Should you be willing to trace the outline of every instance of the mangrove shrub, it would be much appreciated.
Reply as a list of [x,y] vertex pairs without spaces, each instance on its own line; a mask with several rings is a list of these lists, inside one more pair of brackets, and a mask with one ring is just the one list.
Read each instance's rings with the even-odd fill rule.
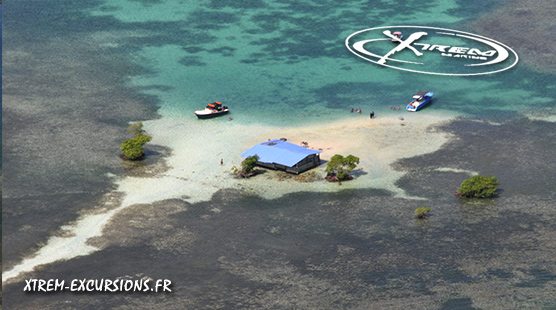
[[428,214],[431,210],[430,208],[426,207],[420,207],[415,210],[415,216],[418,218],[423,219],[428,218]]
[[472,198],[488,198],[497,195],[497,191],[499,187],[499,182],[497,178],[490,175],[486,176],[476,175],[471,178],[467,179],[462,182],[461,186],[458,190],[457,195],[461,197]]
[[326,179],[330,181],[338,181],[347,180],[352,178],[349,174],[359,163],[359,158],[353,155],[349,155],[345,157],[339,154],[335,154],[330,160],[327,164],[327,167],[325,171],[327,175]]
[[241,166],[242,168],[240,169],[235,166],[232,167],[232,171],[236,176],[237,177],[241,177],[246,178],[254,175],[255,173],[254,169],[258,160],[259,160],[259,156],[255,155],[247,157],[245,160],[242,161]]
[[122,143],[121,149],[123,153],[121,155],[124,159],[135,160],[141,159],[144,157],[145,151],[143,147],[145,144],[152,140],[152,137],[145,134],[145,132],[142,128],[143,124],[140,122],[131,125],[128,129],[134,136],[133,138],[125,140]]

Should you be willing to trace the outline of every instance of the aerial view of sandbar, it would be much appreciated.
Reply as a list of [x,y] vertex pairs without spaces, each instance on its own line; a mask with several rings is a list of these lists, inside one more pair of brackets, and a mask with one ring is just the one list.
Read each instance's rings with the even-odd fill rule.
[[556,309],[556,40],[549,40],[555,29],[556,4],[549,0],[342,1],[102,0],[80,1],[20,0],[1,3],[2,27],[2,309],[450,309]]

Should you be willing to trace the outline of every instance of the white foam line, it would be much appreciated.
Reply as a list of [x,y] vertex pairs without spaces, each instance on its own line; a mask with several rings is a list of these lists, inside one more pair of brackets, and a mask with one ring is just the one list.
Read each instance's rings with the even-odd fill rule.
[[551,122],[556,123],[556,115],[540,116],[536,116],[530,115],[532,116],[528,116],[529,119],[535,121],[540,121]]
[[116,209],[104,214],[90,215],[83,218],[76,223],[76,225],[66,230],[73,233],[80,232],[72,237],[52,237],[48,240],[47,245],[43,247],[32,257],[27,258],[10,270],[2,273],[2,284],[6,283],[11,279],[15,278],[24,273],[33,271],[35,267],[61,260],[66,260],[75,257],[92,253],[98,249],[86,244],[86,240],[95,236],[99,236],[103,226],[108,220],[118,209]]
[[[133,195],[127,194],[119,207],[101,214],[94,214],[82,216],[75,224],[62,227],[64,231],[64,235],[72,235],[69,237],[52,236],[47,242],[47,244],[31,257],[26,258],[12,269],[2,273],[2,284],[6,283],[22,274],[33,271],[36,267],[52,263],[57,261],[68,260],[76,257],[90,254],[99,250],[98,248],[87,244],[87,240],[94,237],[101,236],[103,229],[116,213],[129,206],[140,203],[148,204],[159,200],[163,197],[168,198],[177,198],[184,194],[176,190],[173,191],[169,190],[157,191],[161,189],[157,184],[162,180],[158,179],[141,179],[142,182],[135,183],[136,187],[132,190],[120,185],[117,191],[127,191]],[[183,185],[182,180],[171,178],[161,181],[170,188],[177,189]]]
[[71,233],[77,233],[70,237],[51,237],[45,246],[40,249],[34,256],[24,259],[21,263],[10,270],[2,273],[2,284],[6,283],[11,279],[15,278],[24,273],[32,271],[38,266],[56,262],[54,261],[65,260],[79,256],[89,254],[99,249],[92,246],[87,245],[86,241],[91,237],[100,236],[102,229],[106,223],[121,207],[103,214],[88,215],[84,217],[73,226],[64,229]]
[[478,175],[479,173],[475,171],[462,169],[454,168],[443,167],[434,169],[435,171],[444,172],[450,172],[461,173],[465,173],[473,176],[474,175]]

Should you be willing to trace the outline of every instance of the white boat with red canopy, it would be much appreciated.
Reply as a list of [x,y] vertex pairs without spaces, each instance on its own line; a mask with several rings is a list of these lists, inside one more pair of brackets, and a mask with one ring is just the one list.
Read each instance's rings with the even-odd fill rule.
[[209,103],[205,108],[204,110],[198,110],[193,113],[199,118],[202,119],[210,118],[226,114],[229,112],[229,108],[227,106],[223,106],[222,103],[218,102],[212,102],[214,103]]
[[396,32],[394,32],[393,35],[394,37],[390,40],[393,42],[397,43],[401,42],[401,40],[403,37],[402,33],[398,31]]

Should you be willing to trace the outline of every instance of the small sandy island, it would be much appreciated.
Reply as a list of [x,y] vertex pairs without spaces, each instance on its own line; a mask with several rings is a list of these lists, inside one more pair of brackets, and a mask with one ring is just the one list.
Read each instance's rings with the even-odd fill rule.
[[[2,275],[4,284],[37,266],[94,252],[99,249],[87,241],[102,235],[103,228],[120,210],[135,204],[147,204],[173,198],[182,199],[191,203],[209,200],[216,191],[227,188],[235,188],[270,199],[289,193],[303,191],[330,192],[350,188],[372,188],[389,190],[399,197],[407,197],[403,191],[395,186],[395,182],[402,176],[403,172],[393,170],[389,165],[396,160],[433,152],[442,146],[450,138],[448,134],[435,131],[433,127],[451,119],[446,116],[429,113],[407,113],[398,110],[391,116],[373,119],[358,114],[340,121],[296,127],[276,127],[260,125],[247,125],[234,121],[198,121],[189,119],[167,118],[144,122],[145,128],[153,137],[152,143],[171,148],[173,153],[166,160],[167,170],[150,177],[127,177],[118,181],[119,188],[116,193],[110,193],[124,198],[112,206],[104,205],[106,212],[96,212],[84,215],[73,224],[63,227],[59,236],[54,236],[34,255]],[[335,154],[352,154],[360,158],[360,164],[352,173],[356,178],[341,185],[323,180],[326,163],[307,172],[321,177],[312,182],[301,182],[293,178],[280,177],[284,172],[268,171],[248,179],[236,179],[231,172],[231,166],[240,164],[243,158],[239,155],[257,143],[286,137],[290,143],[308,142],[309,147],[324,150],[320,157],[324,162]]]
[[[148,203],[170,198],[180,198],[192,202],[208,200],[217,190],[225,188],[238,188],[269,199],[293,192],[304,191],[337,191],[342,188],[372,188],[385,189],[393,192],[398,196],[405,197],[405,193],[393,184],[404,174],[389,167],[396,160],[432,152],[440,148],[450,137],[445,133],[436,132],[432,126],[450,120],[448,116],[419,113],[409,113],[400,111],[386,117],[370,119],[361,115],[355,115],[339,121],[295,127],[276,127],[260,125],[247,125],[234,121],[212,121],[208,122],[166,118],[145,123],[145,128],[153,137],[152,143],[170,147],[173,151],[166,163],[172,168],[157,177],[151,178],[125,178],[119,182],[120,190],[126,194],[124,205],[139,203]],[[281,172],[270,171],[252,178],[239,180],[233,177],[230,170],[233,165],[239,166],[243,158],[239,155],[256,144],[267,140],[285,138],[288,142],[300,145],[304,141],[311,148],[324,151],[321,155],[322,165],[309,171],[313,174],[325,175],[326,161],[335,154],[347,155],[352,154],[359,157],[361,162],[353,173],[356,179],[343,183],[341,188],[337,184],[321,181],[300,184],[297,180],[272,177]]]

